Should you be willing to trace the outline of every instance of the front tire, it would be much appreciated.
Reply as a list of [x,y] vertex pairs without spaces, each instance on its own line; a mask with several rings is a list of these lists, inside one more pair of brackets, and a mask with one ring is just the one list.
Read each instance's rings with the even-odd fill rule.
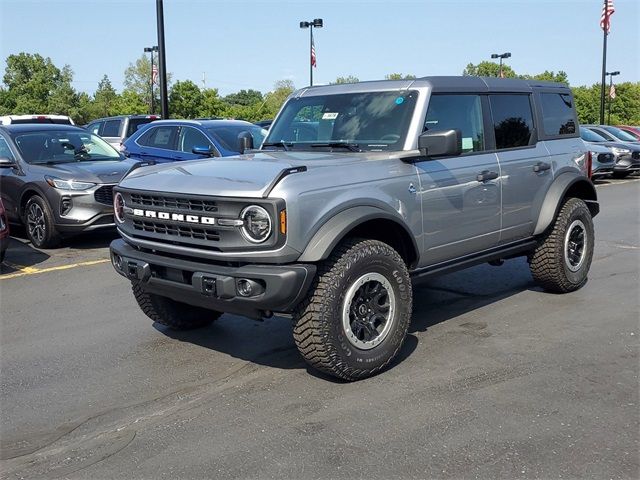
[[132,288],[134,296],[141,310],[151,319],[156,322],[178,331],[194,329],[204,327],[209,325],[221,316],[221,313],[175,301],[169,298],[147,292],[142,287],[139,283],[132,283]]
[[330,375],[347,380],[354,380],[374,375],[389,365],[400,349],[406,336],[412,313],[412,293],[410,277],[404,261],[396,251],[387,244],[373,240],[351,239],[340,244],[329,258],[319,266],[318,273],[306,298],[294,311],[294,340],[302,356],[309,365]]
[[25,208],[25,214],[24,222],[26,226],[27,234],[33,245],[38,248],[56,248],[60,243],[61,239],[60,235],[57,231],[53,222],[53,214],[48,204],[43,198],[38,195],[33,195],[27,202]]
[[530,270],[535,281],[546,290],[555,293],[567,293],[581,288],[586,282],[593,255],[595,237],[592,216],[587,206],[583,200],[576,198],[570,198],[563,205],[550,230],[536,249],[529,257]]

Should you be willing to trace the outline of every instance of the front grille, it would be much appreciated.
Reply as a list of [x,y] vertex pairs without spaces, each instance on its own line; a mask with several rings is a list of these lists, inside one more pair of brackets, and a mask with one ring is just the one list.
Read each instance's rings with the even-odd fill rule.
[[602,153],[598,155],[597,159],[599,163],[609,163],[613,162],[614,158],[613,154],[609,153]]
[[220,241],[220,235],[218,231],[206,228],[201,228],[184,225],[177,225],[171,223],[147,220],[136,220],[133,221],[134,229],[140,231],[151,233],[167,235],[183,238],[188,238],[197,240]]
[[113,205],[113,191],[114,185],[107,185],[100,187],[95,191],[94,196],[95,200],[99,203],[107,205]]
[[635,159],[640,159],[640,151],[636,151],[632,152],[632,158]]
[[169,209],[194,211],[203,212],[218,212],[218,206],[215,201],[173,196],[157,196],[131,193],[130,203],[135,206],[153,207],[157,207]]

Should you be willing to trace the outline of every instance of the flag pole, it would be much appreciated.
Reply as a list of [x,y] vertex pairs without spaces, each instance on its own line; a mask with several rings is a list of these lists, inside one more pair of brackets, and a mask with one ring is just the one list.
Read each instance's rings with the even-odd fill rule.
[[313,47],[314,49],[313,40],[313,25],[311,25],[310,28],[310,50],[309,54],[310,70],[310,86],[313,86]]
[[600,103],[600,118],[599,124],[604,125],[605,94],[606,70],[607,39],[608,33],[608,17],[607,0],[604,0],[604,12],[605,18],[603,30],[603,45],[602,68],[601,84]]

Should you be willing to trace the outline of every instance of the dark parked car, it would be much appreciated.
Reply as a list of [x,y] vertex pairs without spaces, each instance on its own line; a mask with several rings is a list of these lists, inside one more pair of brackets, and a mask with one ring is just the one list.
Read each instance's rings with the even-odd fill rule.
[[615,164],[612,176],[615,178],[623,178],[632,173],[640,170],[640,145],[632,143],[621,142],[615,139],[605,131],[592,127],[580,126],[580,131],[582,139],[586,142],[591,143],[596,143],[609,148],[615,157]]
[[161,117],[154,115],[123,115],[121,116],[109,117],[94,120],[85,127],[90,132],[100,136],[117,149],[120,149],[123,142],[143,125],[150,123]]
[[4,261],[6,251],[8,247],[9,239],[9,225],[4,206],[0,198],[0,263]]
[[49,125],[25,124],[0,127],[0,193],[9,221],[26,224],[27,234],[34,246],[41,248],[55,247],[63,235],[114,226],[112,201],[113,197],[112,189],[132,167],[132,163],[101,138],[79,127],[60,125]]
[[131,136],[124,144],[123,154],[132,158],[158,162],[157,163],[236,155],[243,152],[246,147],[260,146],[267,133],[267,131],[251,123],[238,120],[162,120],[142,128]]

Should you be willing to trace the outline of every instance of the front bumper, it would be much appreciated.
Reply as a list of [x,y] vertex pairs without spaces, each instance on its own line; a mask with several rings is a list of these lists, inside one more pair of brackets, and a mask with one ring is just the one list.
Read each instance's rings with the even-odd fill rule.
[[631,172],[640,170],[640,158],[635,158],[631,155],[622,155],[618,157],[618,158],[614,167],[614,172]]
[[[290,313],[304,297],[316,273],[316,266],[311,264],[267,265],[244,265],[235,267],[167,256],[137,249],[119,238],[113,241],[110,246],[112,264],[118,273],[135,282],[139,283],[145,291],[170,298],[180,302],[222,312],[232,313],[259,319],[271,312]],[[238,291],[238,281],[246,279],[253,282],[255,295],[242,297]]]
[[52,188],[47,191],[48,200],[54,215],[54,222],[57,230],[61,232],[72,233],[115,227],[112,202],[112,194],[113,184],[100,184],[85,191],[69,191]]

